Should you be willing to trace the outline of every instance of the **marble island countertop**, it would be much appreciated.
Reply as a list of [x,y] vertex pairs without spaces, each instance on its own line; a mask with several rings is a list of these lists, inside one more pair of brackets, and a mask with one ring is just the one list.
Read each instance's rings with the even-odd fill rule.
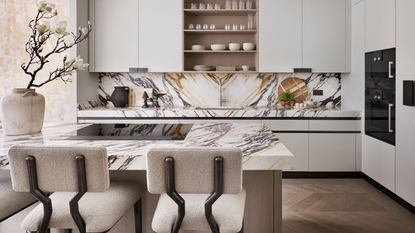
[[254,108],[224,108],[220,107],[216,108],[196,108],[192,107],[188,108],[143,108],[139,107],[119,108],[94,107],[89,109],[78,110],[78,118],[82,119],[95,118],[360,118],[361,114],[360,110],[339,108],[331,109],[322,108],[304,109],[283,109],[262,107]]
[[62,140],[62,135],[87,126],[86,124],[64,124],[46,125],[40,134],[24,136],[5,136],[0,128],[0,169],[8,169],[8,161],[7,154],[9,149],[12,145],[21,144],[72,145],[105,146],[108,151],[110,170],[145,170],[145,152],[148,147],[160,145],[165,146],[181,146],[185,147],[194,146],[219,147],[236,147],[241,148],[243,155],[243,170],[287,170],[292,169],[293,157],[292,153],[280,142],[275,134],[263,124],[235,124],[225,123],[223,124],[194,124],[184,141],[155,141],[133,140]]

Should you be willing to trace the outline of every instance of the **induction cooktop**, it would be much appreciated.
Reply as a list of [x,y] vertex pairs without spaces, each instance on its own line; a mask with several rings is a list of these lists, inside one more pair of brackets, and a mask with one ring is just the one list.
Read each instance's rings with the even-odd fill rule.
[[192,127],[192,124],[93,124],[77,130],[64,135],[56,139],[65,140],[184,140]]

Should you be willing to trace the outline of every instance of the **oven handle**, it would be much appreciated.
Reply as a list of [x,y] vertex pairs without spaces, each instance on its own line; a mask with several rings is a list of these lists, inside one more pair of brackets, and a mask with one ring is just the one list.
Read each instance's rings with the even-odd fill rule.
[[394,108],[394,104],[389,104],[388,107],[388,127],[389,133],[393,133],[394,131],[395,130],[391,129],[391,110],[393,106]]
[[388,76],[390,79],[394,78],[394,75],[392,73],[392,65],[395,63],[393,61],[389,61],[388,64]]

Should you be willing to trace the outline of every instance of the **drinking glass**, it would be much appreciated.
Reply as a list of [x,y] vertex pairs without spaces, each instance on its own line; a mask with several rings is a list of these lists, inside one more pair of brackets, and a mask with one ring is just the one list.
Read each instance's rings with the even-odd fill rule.
[[253,30],[254,28],[254,15],[252,14],[248,14],[248,18],[247,29],[249,30]]
[[232,9],[232,4],[231,0],[226,0],[225,7],[225,9]]
[[238,1],[237,0],[233,0],[232,3],[232,8],[233,10],[237,10],[238,8]]
[[244,10],[246,7],[245,1],[244,0],[240,0],[239,3],[239,8],[240,10]]
[[247,0],[246,5],[246,9],[253,9],[253,4],[252,0]]

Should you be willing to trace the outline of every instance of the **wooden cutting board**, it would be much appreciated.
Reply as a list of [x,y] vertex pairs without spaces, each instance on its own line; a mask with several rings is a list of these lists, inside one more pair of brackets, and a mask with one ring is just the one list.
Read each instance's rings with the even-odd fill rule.
[[296,77],[287,77],[280,84],[279,83],[277,96],[281,95],[284,92],[289,91],[293,93],[295,97],[296,103],[303,103],[308,97],[308,88],[304,80]]

